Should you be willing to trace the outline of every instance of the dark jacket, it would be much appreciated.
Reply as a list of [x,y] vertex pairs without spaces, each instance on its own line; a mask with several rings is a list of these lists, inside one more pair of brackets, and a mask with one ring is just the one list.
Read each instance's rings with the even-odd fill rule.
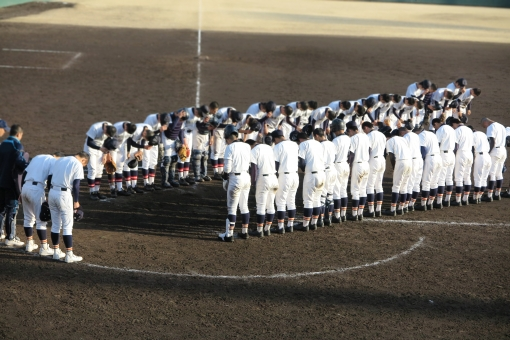
[[23,172],[28,165],[28,163],[23,156],[23,148],[21,143],[16,137],[10,136],[0,144],[0,188],[9,189],[15,188],[16,184],[17,176]]

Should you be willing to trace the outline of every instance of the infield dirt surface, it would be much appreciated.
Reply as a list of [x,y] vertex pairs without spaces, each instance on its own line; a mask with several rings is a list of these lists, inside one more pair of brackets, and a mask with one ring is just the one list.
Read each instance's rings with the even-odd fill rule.
[[[0,307],[0,339],[62,338],[81,339],[117,338],[176,339],[219,338],[277,338],[498,339],[510,337],[510,248],[509,200],[479,205],[381,219],[377,222],[346,223],[306,233],[301,232],[225,243],[216,241],[216,233],[225,230],[226,194],[218,181],[188,187],[96,202],[89,201],[84,181],[81,199],[86,218],[74,226],[75,253],[84,257],[83,263],[69,265],[0,247]],[[57,150],[72,153],[81,150],[90,124],[101,120],[142,122],[149,113],[170,111],[196,103],[196,30],[150,30],[0,22],[0,65],[43,67],[48,69],[0,68],[0,117],[24,127],[23,145],[32,156]],[[202,32],[201,101],[206,104],[215,99],[222,106],[233,106],[243,111],[253,102],[273,100],[282,105],[295,100],[317,100],[321,106],[338,99],[354,100],[373,93],[403,93],[410,83],[427,78],[442,86],[464,75],[472,86],[482,87],[482,95],[474,100],[471,122],[477,129],[479,118],[487,116],[508,126],[510,49],[506,44],[421,40]],[[12,51],[3,49],[61,50],[69,53]],[[384,185],[388,193],[392,172],[388,163]],[[338,273],[314,275],[308,273],[339,269]],[[18,222],[18,233],[24,241],[21,213]],[[289,276],[277,278],[252,278],[284,273]],[[249,201],[253,217],[255,208],[253,190]],[[297,195],[298,212],[302,212],[301,194]],[[367,264],[372,266],[349,270],[342,270]],[[118,268],[153,272],[126,272]],[[217,278],[224,275],[244,278]]]

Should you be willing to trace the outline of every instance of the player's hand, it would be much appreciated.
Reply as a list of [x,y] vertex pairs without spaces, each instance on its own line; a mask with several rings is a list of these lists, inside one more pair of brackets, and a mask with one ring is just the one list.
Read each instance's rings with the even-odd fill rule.
[[130,157],[130,153],[127,153],[127,156],[126,156],[128,160]]
[[77,209],[81,207],[80,206],[79,202],[74,202],[73,205],[73,209]]
[[471,110],[467,110],[467,115],[471,115]]
[[302,130],[301,128],[297,127],[296,126],[296,130],[299,132],[303,131]]

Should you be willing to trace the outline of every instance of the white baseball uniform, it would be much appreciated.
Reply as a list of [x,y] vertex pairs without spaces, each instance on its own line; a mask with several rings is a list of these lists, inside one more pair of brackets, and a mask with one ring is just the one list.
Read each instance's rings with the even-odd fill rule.
[[[116,137],[118,141],[119,145],[118,151],[117,151],[115,160],[117,168],[116,173],[121,175],[125,164],[127,160],[127,140],[133,135],[124,130],[124,123],[131,123],[128,121],[122,121],[114,124],[115,128],[117,129],[117,133]],[[120,183],[122,183],[122,179],[120,179]]]
[[278,188],[275,199],[277,211],[294,210],[296,209],[295,198],[299,184],[298,169],[298,158],[299,148],[296,142],[285,140],[275,145],[273,149],[274,160],[279,163],[278,174]]
[[334,189],[336,185],[337,175],[335,165],[336,151],[336,147],[333,142],[327,140],[323,140],[321,144],[323,148],[325,165],[325,185],[321,196],[321,203],[326,203],[326,209],[328,209],[328,205],[333,204],[333,199]]
[[257,215],[259,215],[274,214],[275,210],[274,204],[276,192],[278,189],[278,180],[275,174],[276,173],[275,166],[275,160],[271,146],[264,144],[257,144],[251,151],[251,159],[252,167],[255,166],[257,170],[256,185],[256,195]]
[[417,83],[413,83],[409,85],[406,92],[406,97],[420,97],[424,92],[424,90],[418,88]]
[[405,138],[399,136],[395,136],[387,141],[386,145],[386,149],[388,153],[392,153],[395,157],[395,166],[393,170],[393,180],[392,193],[406,194],[408,186],[409,179],[412,171],[412,155],[411,150],[407,141]]
[[429,131],[423,131],[419,134],[420,140],[420,146],[425,148],[425,155],[423,172],[421,184],[422,190],[427,192],[438,187],[439,172],[441,171],[442,163],[441,157],[438,155],[440,154],[439,145],[437,138],[435,134]]
[[225,107],[219,109],[216,114],[215,117],[220,125],[214,130],[213,134],[214,138],[213,139],[213,143],[211,146],[211,160],[216,160],[224,158],[224,156],[226,145],[224,137],[224,126],[228,124],[232,124],[232,120],[229,116],[229,112],[232,110],[236,110],[232,107]]
[[370,153],[369,165],[370,169],[369,175],[368,177],[366,190],[367,194],[372,194],[379,193],[383,192],[383,187],[382,183],[386,166],[386,160],[384,157],[384,153],[386,146],[386,138],[384,134],[376,130],[373,130],[367,134],[367,136],[369,141]]
[[363,133],[357,133],[350,138],[350,146],[349,151],[355,154],[352,164],[351,175],[351,185],[350,189],[352,200],[359,200],[359,199],[367,196],[367,184],[370,171],[369,161],[370,157],[369,151],[370,145],[370,141],[367,135]]
[[[84,151],[90,155],[90,159],[87,166],[88,173],[87,176],[90,188],[95,191],[99,191],[100,180],[102,176],[103,172],[104,165],[102,163],[103,152],[100,149],[103,145],[108,136],[104,132],[104,127],[113,125],[111,123],[104,121],[93,124],[89,129],[86,135],[87,135],[84,146]],[[92,144],[94,147],[88,145],[88,138],[92,139]]]
[[227,192],[227,206],[229,215],[236,215],[237,209],[239,207],[241,214],[245,214],[249,213],[248,204],[248,199],[251,183],[251,179],[248,171],[250,166],[251,156],[251,149],[248,144],[236,141],[227,146],[225,152],[225,157],[224,172],[229,174],[229,180]]
[[460,187],[464,185],[471,185],[471,171],[473,163],[473,154],[472,152],[474,139],[472,130],[466,126],[460,125],[455,129],[456,141],[458,145],[455,164],[454,177],[456,187]]
[[[142,167],[144,169],[155,169],[156,166],[158,161],[159,151],[159,145],[155,145],[149,150],[145,150],[143,154],[148,153],[151,155],[148,157],[147,168],[143,167],[143,164]],[[161,125],[159,121],[158,120],[158,114],[156,113],[154,114],[148,115],[145,120],[144,123],[150,125],[152,131],[156,133],[160,131],[161,127]]]
[[324,153],[322,145],[318,141],[312,140],[308,140],[301,143],[300,142],[298,156],[304,160],[306,164],[305,169],[305,175],[303,181],[303,194],[304,208],[307,209],[321,207],[321,196],[325,183],[325,168]]
[[[409,146],[411,153],[412,165],[412,169],[410,177],[408,183],[407,193],[415,196],[416,197],[420,191],[420,184],[422,176],[423,170],[423,159],[421,154],[421,150],[420,139],[419,135],[413,132],[409,132],[403,136]],[[414,198],[411,204],[412,206],[414,203]]]
[[337,200],[348,197],[347,192],[347,188],[350,170],[348,162],[348,156],[351,142],[350,137],[345,134],[343,134],[336,137],[333,142],[336,148],[335,166],[337,175],[337,180],[335,183],[335,187],[333,197],[334,200]]
[[500,123],[494,122],[487,129],[487,138],[494,138],[494,146],[490,153],[492,163],[491,168],[489,173],[490,181],[494,181],[503,180],[502,169],[507,157],[506,144],[506,130],[504,126]]
[[475,155],[473,171],[474,186],[477,188],[486,187],[487,185],[487,179],[492,165],[491,156],[489,155],[490,145],[487,139],[486,134],[480,131],[473,132],[473,144],[475,151]]
[[456,141],[456,133],[454,129],[449,125],[443,124],[436,132],[436,136],[439,143],[440,156],[442,160],[442,165],[438,180],[438,186],[440,187],[453,185],[453,173],[455,165],[456,159],[454,152]]

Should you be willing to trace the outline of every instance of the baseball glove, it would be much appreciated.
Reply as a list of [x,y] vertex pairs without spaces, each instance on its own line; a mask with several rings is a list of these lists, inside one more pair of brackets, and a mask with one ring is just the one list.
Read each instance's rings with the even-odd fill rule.
[[142,160],[143,156],[143,154],[142,150],[139,151],[134,154],[135,159],[138,161],[138,162]]
[[190,155],[190,150],[184,145],[182,145],[180,149],[178,151],[179,159],[180,157],[181,161],[185,161]]
[[79,208],[75,209],[74,210],[74,221],[77,222],[84,218],[84,213],[80,206]]
[[115,174],[117,167],[115,162],[111,156],[111,155],[108,154],[106,158],[106,161],[104,165],[104,168],[107,174]]
[[46,222],[50,221],[51,219],[51,215],[48,202],[47,203],[46,201],[42,203],[41,208],[40,215],[39,217],[41,221]]

